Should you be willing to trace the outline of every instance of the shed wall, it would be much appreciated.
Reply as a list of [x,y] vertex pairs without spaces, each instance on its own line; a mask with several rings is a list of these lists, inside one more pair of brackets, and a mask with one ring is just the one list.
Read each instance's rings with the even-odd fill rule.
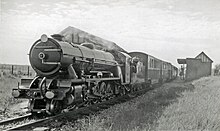
[[210,62],[203,62],[199,59],[188,59],[187,57],[186,62],[187,65],[186,70],[186,80],[188,81],[200,78],[200,77],[212,75],[211,74],[212,63]]

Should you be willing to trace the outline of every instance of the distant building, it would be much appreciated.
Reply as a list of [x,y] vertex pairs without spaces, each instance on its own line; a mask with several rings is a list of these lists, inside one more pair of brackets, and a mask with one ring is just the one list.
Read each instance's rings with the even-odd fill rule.
[[194,58],[178,59],[177,60],[179,64],[183,64],[184,66],[186,63],[186,67],[185,76],[184,76],[186,81],[188,81],[200,78],[202,77],[211,75],[212,69],[212,65],[213,61],[203,52],[202,52]]

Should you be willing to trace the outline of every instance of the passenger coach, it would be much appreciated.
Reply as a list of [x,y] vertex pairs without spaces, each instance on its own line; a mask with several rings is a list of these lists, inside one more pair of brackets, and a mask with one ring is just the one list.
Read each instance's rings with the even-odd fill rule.
[[155,57],[142,52],[131,52],[128,54],[132,57],[136,57],[138,60],[139,61],[136,68],[137,68],[137,72],[132,74],[132,83],[140,83],[140,82],[144,83],[148,85],[152,84],[165,82],[175,78],[176,72],[176,67],[175,67],[170,63],[163,61]]

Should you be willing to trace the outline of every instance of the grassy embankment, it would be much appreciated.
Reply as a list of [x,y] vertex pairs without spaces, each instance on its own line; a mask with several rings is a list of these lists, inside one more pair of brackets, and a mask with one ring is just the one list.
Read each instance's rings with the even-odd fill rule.
[[15,78],[11,76],[4,76],[0,77],[0,115],[7,115],[9,108],[9,106],[18,102],[18,100],[13,99],[13,98],[11,94],[12,88],[17,86],[18,79]]
[[94,130],[98,131],[109,130],[150,130],[155,129],[157,124],[157,120],[159,119],[166,107],[173,103],[177,101],[177,97],[179,97],[181,93],[182,92],[186,90],[192,90],[194,87],[189,84],[186,84],[182,82],[175,81],[175,82],[165,84],[159,88],[156,88],[155,90],[148,92],[144,95],[136,98],[128,102],[123,103],[118,105],[116,105],[106,110],[102,111],[98,114],[89,116],[81,119],[76,122],[68,122],[59,129],[57,130],[83,130],[94,131]]
[[220,130],[220,81],[220,77],[207,77],[199,79],[193,82],[194,87],[195,85],[195,90],[192,92],[186,91],[182,93],[183,97],[179,98],[177,103],[174,103],[167,108],[164,112],[162,116],[158,121],[159,125],[156,129],[159,130]]

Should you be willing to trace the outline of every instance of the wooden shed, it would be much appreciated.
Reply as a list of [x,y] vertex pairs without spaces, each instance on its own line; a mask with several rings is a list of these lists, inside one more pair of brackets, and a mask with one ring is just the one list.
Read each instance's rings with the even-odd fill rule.
[[185,76],[185,80],[188,81],[200,78],[202,77],[211,75],[212,67],[212,65],[213,61],[203,52],[202,52],[194,58],[179,59],[177,60],[179,64],[186,64]]

